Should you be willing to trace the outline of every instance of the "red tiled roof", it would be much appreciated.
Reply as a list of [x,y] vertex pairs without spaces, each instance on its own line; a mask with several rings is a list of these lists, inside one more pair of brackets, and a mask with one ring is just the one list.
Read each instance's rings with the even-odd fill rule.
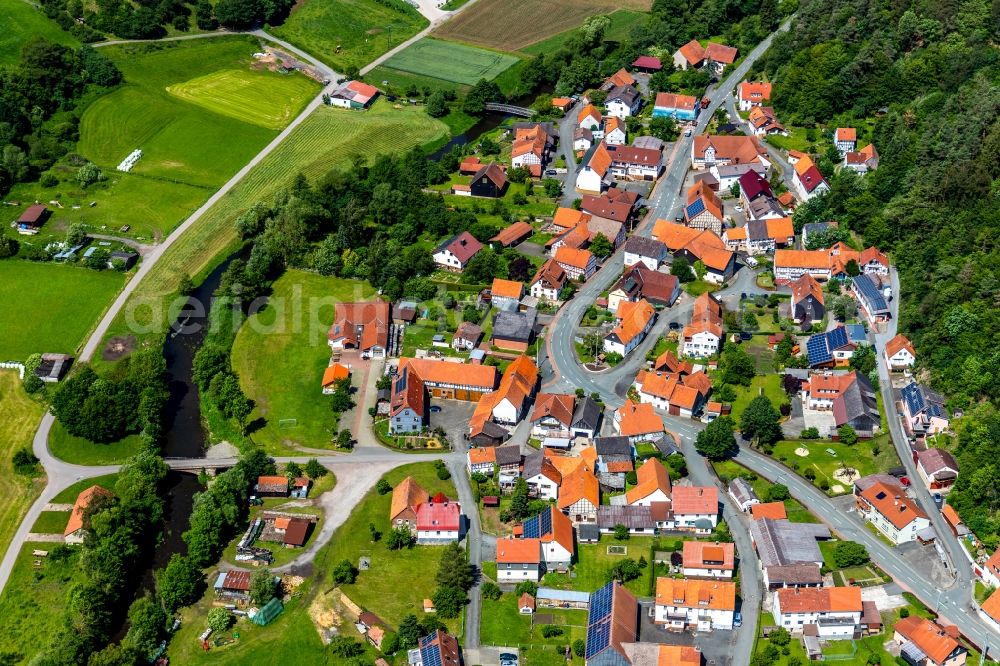
[[575,399],[573,394],[539,393],[536,398],[530,421],[534,422],[546,417],[554,418],[568,428],[572,422]]
[[598,478],[584,465],[579,465],[571,472],[563,476],[556,505],[562,510],[582,500],[586,500],[596,507],[600,505],[600,494]]
[[753,520],[769,519],[776,520],[786,519],[787,515],[786,508],[783,502],[768,502],[755,504],[751,506],[751,514]]
[[633,67],[645,69],[658,70],[662,69],[662,64],[660,59],[656,57],[645,55],[641,55],[632,64]]
[[350,369],[340,363],[336,363],[325,368],[321,386],[325,388],[332,385],[338,381],[350,377]]
[[778,602],[782,613],[835,612],[859,612],[863,610],[862,604],[861,587],[827,587],[825,588],[784,588],[777,590]]
[[531,286],[541,281],[544,288],[549,288],[560,289],[565,284],[567,277],[565,271],[558,263],[555,259],[549,259],[542,265],[530,281]]
[[723,610],[734,611],[736,606],[736,583],[727,581],[702,580],[690,579],[676,579],[665,577],[661,577],[656,580],[656,604],[670,606],[688,608],[706,608],[712,610]]
[[955,650],[960,647],[958,641],[947,633],[944,628],[934,622],[918,616],[913,615],[897,621],[893,630],[912,642],[937,665],[942,665]]
[[914,348],[911,342],[902,334],[898,334],[885,344],[885,353],[890,358],[900,351],[906,349],[912,356],[916,357]]
[[718,514],[718,492],[716,487],[712,486],[705,487],[687,486],[675,486],[672,493],[672,507],[675,514]]
[[765,82],[748,82],[746,81],[739,84],[738,92],[740,100],[742,100],[759,103],[770,99],[773,84]]
[[857,137],[857,133],[855,128],[836,128],[836,141],[856,141]]
[[1000,623],[1000,590],[996,590],[980,607],[984,613],[985,613],[996,622]]
[[414,480],[412,476],[408,476],[393,489],[391,500],[390,513],[390,522],[393,522],[400,514],[409,509],[414,509],[418,506],[429,501],[429,494]]
[[430,531],[434,530],[449,531],[459,531],[461,521],[461,511],[458,502],[425,502],[416,509],[416,525],[418,531]]
[[753,136],[725,135],[695,135],[693,149],[695,157],[704,158],[706,149],[710,147],[715,148],[716,161],[727,160],[735,164],[743,164],[757,162],[759,157],[767,158],[767,151],[758,138]]
[[678,49],[679,52],[689,65],[697,65],[703,61],[705,57],[705,49],[698,40],[693,39]]
[[530,236],[534,231],[530,224],[522,221],[517,221],[507,227],[490,239],[491,242],[498,242],[506,248]]
[[336,303],[335,308],[334,321],[327,338],[332,341],[343,340],[346,345],[354,346],[363,352],[377,346],[383,348],[387,347],[390,318],[390,307],[388,302],[382,301],[349,303]]
[[622,344],[626,345],[645,330],[650,321],[655,316],[655,308],[643,298],[636,302],[626,301],[620,301],[616,315],[618,322],[612,332]]
[[661,462],[655,458],[649,458],[637,471],[637,485],[626,493],[626,500],[630,505],[648,497],[658,490],[668,497],[670,496],[671,486],[669,474]]
[[696,97],[688,95],[677,94],[673,93],[662,92],[656,94],[654,105],[656,107],[674,109],[694,110],[699,103]]
[[683,545],[682,558],[684,568],[691,568],[725,570],[733,570],[735,566],[735,547],[733,543],[714,543],[698,541],[685,541]]
[[824,304],[824,297],[822,289],[817,280],[808,273],[804,273],[801,277],[790,283],[790,287],[792,292],[792,297],[791,301],[793,305],[812,295],[820,304]]
[[888,520],[898,529],[904,528],[918,518],[928,518],[927,514],[907,496],[897,489],[891,488],[880,482],[878,482],[861,492],[860,497],[863,499]]
[[78,496],[75,502],[64,531],[64,536],[68,536],[80,529],[84,527],[84,514],[95,498],[99,497],[110,498],[114,497],[113,493],[105,488],[97,485],[93,485],[81,492]]
[[705,57],[710,60],[727,65],[733,63],[736,59],[738,51],[736,48],[720,44],[713,42],[709,42],[705,49]]

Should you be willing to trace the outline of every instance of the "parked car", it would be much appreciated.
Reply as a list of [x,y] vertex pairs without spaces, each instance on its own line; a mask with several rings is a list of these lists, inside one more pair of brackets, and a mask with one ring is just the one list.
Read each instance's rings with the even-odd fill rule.
[[548,169],[545,171],[545,175],[552,176],[553,176],[557,175],[557,171],[554,169]]
[[943,503],[943,497],[941,493],[935,492],[932,496],[934,502],[937,508],[940,509]]
[[690,128],[686,130],[684,134],[685,137],[689,137],[692,135],[692,131]]
[[736,627],[741,627],[742,625],[742,618],[741,613],[737,612],[734,615],[734,621],[733,626]]
[[442,410],[441,406],[437,405],[432,405],[430,408],[430,412],[434,413],[438,413],[442,411]]
[[682,327],[681,326],[680,322],[670,322],[669,327],[670,330],[678,330]]

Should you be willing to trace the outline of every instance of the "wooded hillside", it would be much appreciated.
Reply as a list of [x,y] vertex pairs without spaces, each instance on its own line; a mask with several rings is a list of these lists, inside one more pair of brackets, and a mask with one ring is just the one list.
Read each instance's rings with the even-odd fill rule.
[[[900,329],[914,340],[921,369],[929,372],[932,385],[947,396],[950,408],[965,410],[955,448],[962,469],[955,492],[949,499],[967,523],[990,547],[996,547],[1000,506],[1000,350],[1000,257],[997,240],[1000,229],[1000,61],[1000,0],[874,2],[869,0],[804,0],[791,32],[777,40],[759,66],[776,84],[773,102],[782,121],[804,127],[858,126],[860,138],[870,138],[880,154],[880,169],[863,178],[842,172],[830,177],[831,194],[800,209],[795,222],[835,219],[891,254],[901,273]],[[869,137],[865,127],[874,120]]]

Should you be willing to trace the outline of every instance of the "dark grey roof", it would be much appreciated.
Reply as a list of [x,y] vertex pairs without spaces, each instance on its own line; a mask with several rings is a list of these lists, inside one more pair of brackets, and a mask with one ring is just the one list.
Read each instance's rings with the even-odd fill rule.
[[[757,198],[750,202],[749,211],[752,217],[757,218],[761,218],[773,213],[779,216],[784,216],[784,211],[780,204],[774,199],[770,197],[764,196]],[[765,227],[765,233],[757,238],[766,238],[766,225]]]
[[596,430],[600,420],[602,411],[600,406],[588,396],[582,399],[577,400],[572,419],[571,427]]
[[522,476],[526,479],[529,479],[540,474],[544,460],[544,453],[540,451],[534,451],[525,456],[524,460]]
[[617,86],[609,91],[605,102],[613,101],[619,99],[629,106],[633,106],[637,100],[641,97],[641,93],[634,87],[630,85]]
[[498,447],[495,451],[496,462],[500,466],[519,464],[521,460],[520,446],[514,445],[512,446],[506,446]]
[[387,389],[379,389],[377,392],[377,401],[381,402],[382,401],[391,401],[391,389],[385,388]]
[[529,342],[531,338],[536,318],[536,312],[533,308],[525,312],[513,312],[501,311],[494,316],[492,336],[510,340]]
[[[767,225],[764,220],[757,219],[753,219],[747,222],[747,238],[752,241],[759,240],[764,240],[768,238]],[[753,207],[753,201],[751,204],[751,210]]]
[[588,523],[584,523],[577,526],[577,537],[579,541],[595,541],[599,540],[599,528],[596,524]]
[[620,524],[625,525],[631,529],[650,529],[656,526],[649,506],[611,505],[602,505],[597,508],[597,523],[600,529],[611,529]]
[[828,539],[832,535],[826,526],[818,524],[792,523],[786,519],[774,520],[765,518],[751,522],[751,535],[757,550],[762,566],[767,567],[797,564],[823,563],[823,557],[815,539]]
[[750,501],[759,499],[747,480],[741,477],[737,477],[731,481],[728,486],[729,493],[741,504]]
[[767,167],[761,164],[756,163],[752,164],[724,165],[717,167],[720,178],[723,177],[735,177],[737,178],[750,171],[754,171],[762,175],[766,176],[767,171]]
[[889,474],[879,473],[864,476],[854,481],[854,485],[856,492],[862,492],[877,483],[882,483],[892,488],[902,489],[903,487],[901,483],[896,477]]
[[510,434],[506,429],[492,421],[485,421],[481,430],[481,434],[491,439],[496,439],[503,440]]
[[810,233],[822,232],[828,229],[832,226],[832,222],[826,221],[828,222],[818,222],[808,223],[803,226],[803,232],[807,234]]
[[664,142],[660,139],[650,136],[640,136],[633,139],[632,146],[639,148],[643,148],[657,150],[662,150],[664,146]]
[[624,248],[626,252],[648,257],[653,257],[660,259],[665,256],[666,251],[666,247],[664,243],[658,240],[648,237],[633,235],[624,243]]
[[596,437],[594,440],[594,445],[599,457],[615,455],[628,455],[631,459],[632,451],[632,446],[628,437],[620,436],[611,436],[607,437]]
[[599,484],[612,490],[625,490],[625,481],[624,474],[608,473],[599,473],[598,476]]
[[[839,426],[849,422],[856,430],[867,431],[880,425],[880,416],[878,408],[876,394],[869,380],[861,373],[855,373],[856,381],[851,383],[834,404],[834,415]],[[838,403],[843,403],[843,409],[838,408]]]
[[655,441],[654,446],[663,454],[668,455],[677,455],[682,453],[677,447],[672,437],[664,434],[660,439]]
[[139,254],[133,251],[121,250],[112,252],[109,256],[109,260],[119,259],[123,259],[138,258]]

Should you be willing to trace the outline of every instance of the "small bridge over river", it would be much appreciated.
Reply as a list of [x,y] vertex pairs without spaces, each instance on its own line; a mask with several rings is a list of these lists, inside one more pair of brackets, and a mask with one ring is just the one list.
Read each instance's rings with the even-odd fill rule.
[[532,117],[537,113],[533,110],[528,108],[502,103],[497,103],[491,102],[485,104],[486,110],[491,111],[505,113],[530,118]]

